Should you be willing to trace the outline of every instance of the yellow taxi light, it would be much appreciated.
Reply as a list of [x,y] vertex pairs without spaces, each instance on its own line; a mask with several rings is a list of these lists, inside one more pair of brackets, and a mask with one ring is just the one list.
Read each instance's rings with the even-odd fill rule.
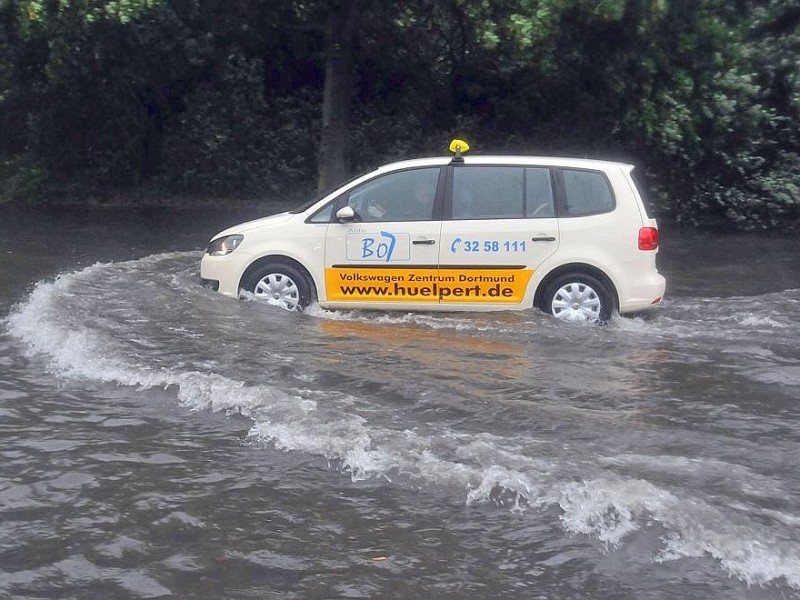
[[468,152],[470,148],[468,142],[458,139],[453,139],[449,146],[449,151],[457,154],[464,153]]

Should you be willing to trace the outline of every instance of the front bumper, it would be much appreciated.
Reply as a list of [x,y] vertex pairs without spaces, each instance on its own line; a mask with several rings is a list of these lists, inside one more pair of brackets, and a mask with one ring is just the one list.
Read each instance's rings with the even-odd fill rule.
[[212,256],[206,253],[201,260],[200,267],[200,279],[218,283],[216,289],[219,293],[231,297],[238,297],[240,282],[246,268],[252,262],[253,258],[248,252],[242,252],[240,248],[226,256]]

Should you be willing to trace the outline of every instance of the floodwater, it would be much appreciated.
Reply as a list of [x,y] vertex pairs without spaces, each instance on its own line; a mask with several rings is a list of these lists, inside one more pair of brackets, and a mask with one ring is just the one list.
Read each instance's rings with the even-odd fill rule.
[[25,210],[0,210],[0,598],[94,598],[291,599],[296,598],[773,599],[800,598],[800,240],[786,237],[665,232],[659,263],[668,280],[668,297],[650,319],[616,319],[607,327],[560,323],[537,312],[478,314],[409,314],[309,311],[301,315],[216,295],[198,286],[200,250],[213,232],[254,215],[241,212]]

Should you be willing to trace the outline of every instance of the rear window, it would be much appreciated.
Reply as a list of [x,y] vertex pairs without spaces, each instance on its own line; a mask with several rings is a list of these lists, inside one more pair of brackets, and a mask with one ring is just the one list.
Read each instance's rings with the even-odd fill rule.
[[567,216],[578,216],[608,212],[614,209],[614,197],[609,182],[601,172],[595,171],[568,169],[562,169],[565,197],[565,212]]

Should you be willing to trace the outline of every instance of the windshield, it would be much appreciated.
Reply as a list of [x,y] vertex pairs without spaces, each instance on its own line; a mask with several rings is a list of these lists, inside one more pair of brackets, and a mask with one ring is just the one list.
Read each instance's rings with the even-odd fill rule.
[[298,214],[304,212],[310,208],[324,197],[324,196],[315,197],[314,199],[305,202],[299,206],[289,211],[291,215],[292,214]]
[[[315,204],[336,190],[338,188],[330,188],[322,194],[290,211],[290,214],[296,214],[304,212],[311,208]],[[357,179],[363,176],[363,173],[347,180],[338,186],[339,189],[348,185]]]

